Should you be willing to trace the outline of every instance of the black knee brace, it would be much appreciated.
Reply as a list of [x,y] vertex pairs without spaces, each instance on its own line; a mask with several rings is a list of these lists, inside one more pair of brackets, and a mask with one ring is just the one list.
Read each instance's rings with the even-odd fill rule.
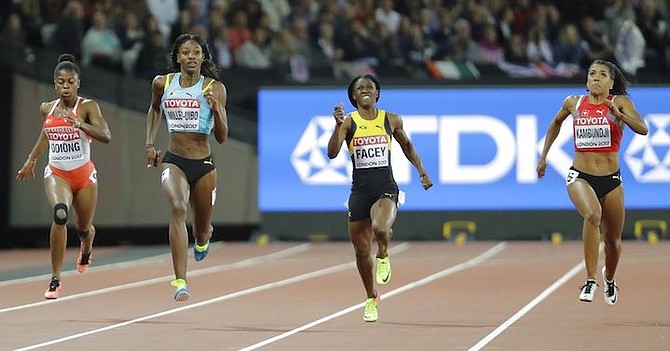
[[59,225],[63,225],[67,223],[68,215],[68,208],[66,204],[62,203],[57,203],[54,207],[54,222]]
[[76,229],[76,231],[80,240],[86,239],[88,237],[89,233],[88,231],[82,231],[78,229]]

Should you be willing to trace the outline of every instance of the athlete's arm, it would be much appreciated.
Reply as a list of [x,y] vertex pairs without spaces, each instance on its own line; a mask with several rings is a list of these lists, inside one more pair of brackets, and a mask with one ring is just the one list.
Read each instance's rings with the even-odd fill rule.
[[[93,100],[87,99],[83,101],[81,108],[81,114],[82,116],[81,121],[77,122],[78,128],[98,141],[105,143],[109,143],[111,140],[111,133],[107,124],[103,117],[98,103]],[[74,117],[72,116],[68,116],[68,120]]]
[[161,101],[166,81],[166,76],[162,75],[157,75],[152,82],[152,92],[151,103],[147,113],[145,148],[145,152],[147,159],[147,168],[152,166],[157,167],[160,156],[160,151],[154,148],[154,141],[161,118]]
[[392,113],[387,113],[387,117],[393,130],[393,136],[400,146],[406,158],[412,163],[419,173],[421,183],[424,189],[429,189],[433,184],[428,175],[417,152],[404,130],[403,123],[401,117]]
[[648,132],[648,128],[646,124],[635,107],[631,99],[627,96],[617,96],[614,100],[614,102],[607,100],[607,104],[612,114],[619,120],[627,125],[635,132],[642,135],[646,135]]
[[554,117],[549,125],[545,138],[544,146],[536,169],[539,179],[544,176],[546,168],[546,157],[553,143],[559,134],[562,124],[565,120],[575,109],[578,96],[571,95],[565,98],[561,107]]
[[328,157],[332,159],[338,156],[342,143],[346,137],[347,133],[351,127],[351,119],[350,115],[345,117],[343,104],[337,104],[334,108],[333,116],[336,122],[336,125],[330,138],[328,144]]
[[[16,179],[22,181],[27,179],[29,175],[33,177],[35,176],[34,172],[34,168],[36,164],[37,159],[47,150],[48,146],[48,140],[41,126],[40,127],[40,132],[37,140],[26,160],[21,168],[17,173]],[[52,105],[51,104],[44,102],[40,105],[40,113],[44,119]]]
[[212,110],[214,118],[214,135],[217,142],[221,144],[227,140],[229,131],[226,111],[227,93],[225,86],[220,81],[215,81],[204,93],[205,98],[209,104]]

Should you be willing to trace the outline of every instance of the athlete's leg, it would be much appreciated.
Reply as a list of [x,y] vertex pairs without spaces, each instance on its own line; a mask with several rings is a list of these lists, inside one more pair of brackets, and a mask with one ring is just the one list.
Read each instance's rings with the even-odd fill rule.
[[392,227],[397,215],[397,208],[395,202],[389,198],[385,197],[376,201],[371,208],[371,225],[378,247],[376,258],[384,258],[388,256],[388,247],[392,234]]
[[601,240],[599,227],[601,220],[601,206],[594,191],[588,183],[580,177],[568,185],[568,190],[569,196],[576,208],[578,212],[583,218],[582,237],[586,272],[588,279],[596,279],[596,274],[598,262],[599,246]]
[[371,227],[371,221],[368,217],[361,220],[353,222],[349,222],[349,233],[351,241],[354,247],[357,267],[365,289],[368,298],[374,298],[375,294],[373,276],[373,269],[374,265],[371,254],[372,239],[373,235]]
[[217,171],[213,170],[199,179],[191,190],[190,203],[193,210],[193,236],[197,245],[205,245],[211,238],[213,230],[211,223],[216,192]]
[[95,229],[92,224],[97,205],[98,189],[98,183],[92,183],[79,191],[74,195],[73,206],[76,213],[76,218],[75,225],[78,232],[83,254],[90,254],[92,250],[93,242],[95,235]]
[[620,185],[602,198],[603,217],[602,221],[604,248],[605,257],[606,275],[607,279],[613,280],[619,261],[621,253],[621,239],[625,218],[625,212],[623,196],[623,186]]
[[71,216],[73,196],[67,181],[53,174],[44,177],[44,182],[47,199],[54,212],[54,219],[51,224],[49,237],[50,243],[51,264],[52,268],[52,275],[60,279],[63,260],[65,251],[67,244],[67,218]]
[[186,220],[189,201],[190,187],[186,177],[182,170],[174,164],[168,163],[163,163],[163,169],[161,177],[162,190],[169,203],[171,213],[169,227],[169,239],[171,250],[173,263],[173,267],[176,279],[186,279],[188,252],[188,235],[186,225]]

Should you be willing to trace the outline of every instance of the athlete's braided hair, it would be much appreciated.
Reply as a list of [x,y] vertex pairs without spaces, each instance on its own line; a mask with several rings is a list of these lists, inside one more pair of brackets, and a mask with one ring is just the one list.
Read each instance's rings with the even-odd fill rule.
[[612,89],[610,89],[610,93],[614,95],[628,95],[627,88],[630,84],[622,72],[617,65],[609,61],[600,59],[595,59],[590,65],[599,64],[605,65],[609,68],[610,75],[614,82]]
[[202,48],[204,60],[201,66],[201,74],[219,81],[221,80],[219,74],[220,73],[219,69],[212,60],[212,56],[206,41],[202,39],[199,35],[184,33],[176,38],[173,44],[170,56],[170,63],[169,68],[174,72],[178,72],[182,69],[177,59],[177,58],[181,45],[190,40],[194,41]]

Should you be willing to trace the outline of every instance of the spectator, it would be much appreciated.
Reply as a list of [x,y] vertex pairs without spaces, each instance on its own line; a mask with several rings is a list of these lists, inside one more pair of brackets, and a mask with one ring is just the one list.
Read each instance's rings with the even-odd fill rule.
[[636,18],[635,10],[632,0],[610,0],[604,11],[604,20],[605,34],[615,43],[625,21],[630,20],[635,20]]
[[405,62],[400,42],[397,36],[393,35],[387,27],[379,23],[376,27],[375,37],[378,39],[379,45],[379,50],[378,54],[381,68],[398,68],[403,66]]
[[126,12],[120,27],[118,27],[116,31],[120,41],[123,51],[121,56],[123,71],[128,74],[132,74],[138,55],[143,43],[145,35],[144,29],[141,27],[136,13],[132,12]]
[[187,33],[190,28],[196,23],[194,19],[189,11],[185,9],[179,11],[178,18],[171,27],[170,32],[170,42],[174,42],[178,36],[182,34]]
[[261,8],[265,13],[268,17],[269,25],[273,32],[278,32],[284,24],[286,19],[291,12],[291,8],[288,0],[259,0]]
[[584,50],[581,44],[581,39],[577,27],[573,24],[567,24],[560,30],[557,43],[554,47],[554,61],[558,63],[562,62],[580,66],[584,59]]
[[489,24],[484,29],[484,38],[477,44],[478,50],[477,59],[477,63],[489,65],[490,64],[495,64],[504,60],[504,48],[500,44],[497,37],[498,33],[495,26],[493,24]]
[[523,34],[527,33],[530,26],[530,22],[532,17],[533,17],[534,11],[533,7],[529,0],[512,0],[512,3],[510,7],[512,11],[512,19],[510,24],[512,33],[519,34]]
[[49,45],[56,51],[69,53],[76,57],[81,57],[81,45],[84,34],[84,9],[82,4],[78,1],[70,1],[63,11],[63,13],[57,24]]
[[30,50],[26,43],[26,33],[23,29],[21,19],[18,13],[13,12],[10,13],[6,22],[0,33],[0,49],[9,53],[13,56],[26,57]]
[[334,63],[342,60],[344,53],[342,49],[336,46],[335,39],[335,33],[333,25],[329,22],[322,22],[319,27],[319,33],[316,46],[316,57],[321,60],[324,65],[328,66]]
[[613,55],[614,49],[608,40],[597,27],[597,24],[594,18],[590,16],[585,16],[580,20],[580,25],[582,40],[582,45],[585,51],[585,55],[584,59],[581,63],[581,67],[587,67],[593,60],[600,59],[610,61],[614,61],[615,59]]
[[240,10],[236,10],[233,14],[232,25],[229,29],[230,47],[233,54],[241,47],[244,42],[252,39],[252,33],[248,26],[248,19],[247,15],[244,11]]
[[666,44],[664,38],[664,33],[661,26],[667,25],[663,20],[658,10],[655,0],[643,0],[640,9],[640,13],[638,17],[637,24],[643,36],[646,43],[645,54],[646,65],[656,71],[665,71],[666,65]]
[[344,60],[351,62],[365,62],[367,65],[374,66],[378,65],[378,62],[376,46],[370,33],[362,22],[354,20],[349,25],[349,30],[344,41],[340,44],[344,51]]
[[212,40],[212,58],[215,64],[219,67],[225,69],[232,67],[234,61],[232,53],[229,42],[229,30],[227,26],[223,25],[218,27],[213,28],[214,36]]
[[375,10],[375,20],[379,23],[383,25],[388,29],[391,34],[395,35],[398,31],[400,24],[401,16],[398,12],[394,10],[394,4],[393,0],[380,0],[378,6]]
[[87,30],[82,41],[82,62],[85,66],[94,65],[119,72],[122,72],[121,57],[121,43],[115,32],[108,27],[107,22],[107,16],[102,12],[96,12],[93,16],[93,26]]
[[526,48],[527,56],[530,62],[541,63],[541,62],[551,64],[554,62],[552,46],[547,37],[544,28],[544,21],[538,21],[532,25],[528,34],[528,40]]
[[156,20],[159,27],[165,38],[170,38],[173,25],[177,22],[180,13],[179,8],[178,0],[145,0],[148,11]]
[[637,70],[645,66],[645,40],[640,30],[633,20],[628,20],[623,23],[617,38],[615,49],[615,56],[618,63],[622,70],[633,77],[637,75]]
[[458,19],[455,24],[455,36],[452,37],[450,42],[451,52],[450,57],[455,61],[463,61],[476,62],[478,53],[477,43],[471,38],[471,27],[469,22],[464,19]]
[[[15,8],[20,18],[21,27],[26,36],[25,43],[31,49],[44,47],[50,40],[56,27],[55,23],[58,19],[57,15],[50,24],[46,22],[41,10],[39,0],[23,0]],[[60,8],[57,12],[59,16],[62,12]],[[9,9],[10,5],[7,6]]]
[[509,44],[505,48],[504,53],[505,61],[513,64],[520,65],[524,66],[529,64],[529,60],[526,51],[526,44],[524,36],[521,34],[513,34],[510,39]]
[[256,69],[267,69],[271,68],[272,64],[270,56],[269,43],[269,35],[264,28],[258,28],[254,31],[254,35],[252,40],[245,41],[235,54],[235,62],[240,67]]
[[148,34],[145,39],[141,49],[138,54],[134,69],[135,75],[139,78],[150,80],[157,75],[164,74],[168,65],[168,52],[162,33],[159,31],[155,31]]

